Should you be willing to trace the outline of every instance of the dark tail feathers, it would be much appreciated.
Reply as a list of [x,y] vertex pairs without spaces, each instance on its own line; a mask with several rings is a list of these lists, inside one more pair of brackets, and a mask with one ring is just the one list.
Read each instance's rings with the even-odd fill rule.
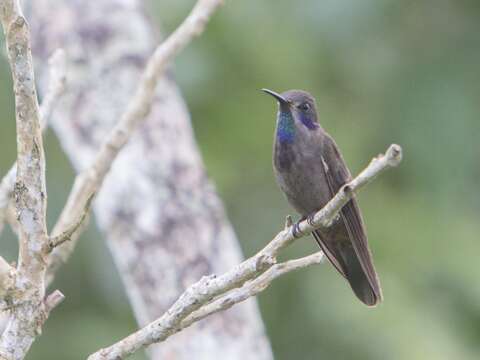
[[333,241],[328,243],[322,240],[319,232],[315,230],[312,234],[326,256],[339,273],[346,278],[358,299],[368,306],[376,306],[382,299],[380,287],[377,284],[377,292],[374,288],[375,284],[371,284],[371,283],[361,265],[358,257],[352,245],[346,242],[340,243]]

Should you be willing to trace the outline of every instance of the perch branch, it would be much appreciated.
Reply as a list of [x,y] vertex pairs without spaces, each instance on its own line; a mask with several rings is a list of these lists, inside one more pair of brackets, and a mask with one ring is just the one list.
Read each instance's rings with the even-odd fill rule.
[[[64,92],[66,87],[66,62],[64,50],[59,49],[49,58],[49,80],[48,89],[40,108],[40,116],[42,132],[47,127],[48,119],[51,117],[54,107],[58,100]],[[16,177],[16,171],[17,165],[15,162],[0,183],[0,234],[7,218],[8,206],[11,201]]]
[[[77,176],[74,186],[69,196],[66,204],[52,232],[53,237],[66,231],[69,224],[76,223],[81,216],[89,196],[99,189],[115,158],[137,127],[148,115],[151,109],[157,84],[172,59],[196,37],[202,33],[208,21],[224,0],[198,0],[188,17],[179,26],[164,42],[159,45],[149,60],[140,80],[137,90],[118,123],[112,130],[100,147],[99,151],[90,167]],[[51,281],[57,269],[67,260],[74,248],[80,232],[76,231],[70,235],[71,241],[56,248],[51,254],[49,261],[49,268],[47,282]]]
[[[275,273],[290,268],[282,263],[275,269],[276,258],[279,252],[296,240],[293,234],[293,227],[287,219],[287,227],[282,231],[259,252],[222,275],[218,277],[214,275],[206,276],[188,288],[168,310],[158,319],[113,345],[90,355],[89,360],[107,360],[122,359],[142,348],[154,343],[163,341],[180,329],[191,324],[196,320],[203,318],[202,314],[218,309],[222,304],[216,304],[216,298],[236,288],[241,288],[237,291],[244,296],[250,292],[254,294],[255,290],[250,290],[247,283],[259,286],[258,292],[262,291],[261,284],[269,284],[268,279],[275,278]],[[320,210],[315,214],[310,225],[308,220],[302,221],[299,225],[301,236],[305,236],[315,229],[328,227],[342,208],[357,192],[381,173],[387,169],[398,165],[402,157],[401,147],[397,145],[391,145],[385,154],[374,158],[367,167],[355,179],[344,185],[334,197]],[[295,260],[294,265],[302,264],[304,260]],[[225,300],[225,308],[229,306],[228,294]],[[309,259],[320,260],[317,256]],[[208,310],[203,310],[203,306]]]
[[205,305],[184,319],[176,330],[177,332],[191,325],[196,322],[209,316],[217,312],[225,310],[240,302],[244,301],[250,297],[255,296],[269,287],[270,284],[277,278],[289,272],[294,271],[311,266],[316,264],[320,264],[323,258],[323,252],[319,252],[297,259],[275,264],[262,274],[256,278],[246,283],[240,288],[235,289],[215,300]]

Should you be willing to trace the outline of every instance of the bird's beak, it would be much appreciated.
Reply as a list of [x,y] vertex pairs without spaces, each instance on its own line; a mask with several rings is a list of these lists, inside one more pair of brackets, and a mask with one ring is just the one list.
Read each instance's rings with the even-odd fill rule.
[[278,101],[280,105],[289,105],[289,102],[283,97],[279,94],[271,90],[263,88],[262,91],[272,96]]

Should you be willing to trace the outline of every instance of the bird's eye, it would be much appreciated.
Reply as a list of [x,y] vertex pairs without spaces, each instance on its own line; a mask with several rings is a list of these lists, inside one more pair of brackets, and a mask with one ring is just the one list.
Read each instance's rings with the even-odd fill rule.
[[310,108],[310,104],[308,103],[303,103],[299,105],[299,108],[303,111],[308,111]]

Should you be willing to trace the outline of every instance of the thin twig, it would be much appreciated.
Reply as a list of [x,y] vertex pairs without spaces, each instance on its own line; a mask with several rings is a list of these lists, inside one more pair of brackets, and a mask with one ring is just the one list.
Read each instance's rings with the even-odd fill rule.
[[48,241],[46,250],[48,253],[52,251],[56,247],[71,239],[72,235],[84,224],[85,219],[86,219],[90,209],[91,203],[95,194],[91,194],[86,203],[82,213],[81,214],[79,219],[75,222],[71,224],[65,231],[58,235],[54,237],[50,237]]
[[56,290],[46,297],[45,302],[45,312],[48,316],[52,310],[64,301],[65,297],[64,295],[59,289]]
[[[190,326],[189,316],[211,302],[216,298],[235,288],[241,287],[249,281],[253,282],[275,265],[278,253],[297,239],[293,234],[293,225],[278,233],[260,252],[218,277],[214,275],[206,276],[185,290],[175,303],[158,319],[109,347],[98,351],[90,356],[88,360],[106,360],[123,359],[140,349],[154,343],[164,341],[182,327],[183,320]],[[305,236],[315,229],[327,227],[343,207],[358,191],[384,171],[399,164],[402,157],[402,151],[399,145],[391,145],[385,154],[373,159],[367,167],[355,179],[344,185],[325,207],[316,213],[311,221],[307,220],[302,221],[299,225],[301,236]],[[259,280],[259,284],[265,284],[264,280]]]

